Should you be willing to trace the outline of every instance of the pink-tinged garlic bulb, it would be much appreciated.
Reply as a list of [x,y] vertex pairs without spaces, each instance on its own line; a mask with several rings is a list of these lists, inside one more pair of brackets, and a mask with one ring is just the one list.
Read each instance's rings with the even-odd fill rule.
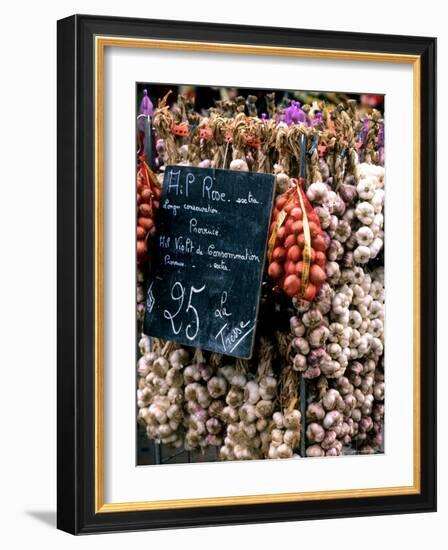
[[239,171],[246,172],[250,171],[246,161],[242,159],[235,159],[231,161],[229,168],[230,170],[234,170]]
[[223,441],[224,427],[222,420],[225,415],[226,403],[225,399],[227,392],[228,382],[218,366],[207,363],[201,350],[196,350],[192,364],[183,369],[184,391],[185,402],[184,407],[185,448],[187,450],[203,449],[210,446],[221,446]]
[[309,187],[307,191],[307,196],[310,201],[311,202],[319,204],[323,204],[327,202],[329,197],[329,192],[328,188],[326,184],[322,182],[315,182],[317,183],[312,183]]
[[[326,380],[327,393],[316,392],[317,401],[307,403],[307,456],[336,456],[352,444],[360,448],[364,445],[365,450],[381,449],[383,436],[381,415],[384,411],[384,381],[378,378],[378,373],[382,372],[382,362],[384,342],[384,270],[380,268],[370,269],[371,262],[379,257],[384,245],[384,168],[368,164],[358,165],[358,179],[347,179],[336,190],[318,182],[310,185],[307,194],[330,240],[326,250],[327,262],[327,281],[313,303],[304,304],[299,300],[292,300],[297,313],[290,321],[295,353],[293,368],[309,380],[310,389]],[[339,408],[331,410],[330,399],[334,391],[339,392]],[[322,436],[324,429],[323,446],[314,439]],[[326,409],[323,403],[325,395]]]
[[280,194],[286,192],[289,187],[290,187],[291,183],[289,176],[285,173],[284,172],[280,172],[276,174],[276,192]]
[[146,296],[145,289],[145,275],[141,269],[137,268],[137,275],[136,280],[137,278],[136,297],[136,306],[137,310],[136,315],[138,323],[142,323],[144,319],[145,309]]
[[277,379],[273,376],[272,365],[272,344],[264,338],[260,338],[259,343],[260,350],[258,367],[255,373],[250,370],[247,362],[238,359],[234,368],[221,368],[220,373],[225,376],[229,387],[225,397],[227,405],[223,410],[220,417],[225,427],[223,442],[219,452],[220,460],[247,460],[267,457],[269,430],[274,411],[274,401],[277,395],[278,387]]
[[267,450],[267,457],[273,459],[292,458],[300,444],[301,428],[301,414],[295,404],[295,398],[290,402],[290,406],[282,411],[276,411],[272,417],[273,425],[268,437],[267,442],[269,446]]
[[339,438],[341,434],[346,435],[347,429],[345,426],[343,412],[346,406],[344,400],[338,391],[333,388],[327,389],[323,388],[320,392],[321,397],[318,402],[310,403],[307,408],[307,414],[308,424],[306,432],[307,449],[306,454],[311,457],[326,456],[336,456],[340,454],[343,446]]
[[224,428],[220,419],[226,404],[224,398],[227,388],[227,380],[217,371],[217,367],[207,364],[200,350],[196,350],[192,363],[188,364],[191,355],[183,348],[176,348],[172,342],[151,352],[149,339],[143,335],[138,345],[143,356],[138,360],[138,383],[137,398],[139,410],[138,420],[144,423],[149,438],[173,448],[182,447],[186,450],[191,450],[222,445],[222,435]]
[[[294,364],[294,355],[291,349],[291,340],[277,330],[277,337],[278,349],[284,365],[281,371],[276,398],[277,407],[273,415],[268,432],[268,437],[262,439],[264,443],[263,449],[269,458],[280,459],[298,456],[298,448],[300,443],[301,433],[300,392],[300,381],[298,372]],[[295,326],[298,320],[291,318],[291,326]]]
[[149,338],[143,335],[139,342],[139,348],[142,355],[138,362],[137,372],[138,378],[137,403],[139,408],[138,419],[145,425],[147,436],[156,441],[175,448],[179,448],[184,444],[183,413],[183,378],[181,370],[188,359],[188,353],[184,350],[180,349],[172,351],[173,345],[168,344],[162,348],[151,350]]

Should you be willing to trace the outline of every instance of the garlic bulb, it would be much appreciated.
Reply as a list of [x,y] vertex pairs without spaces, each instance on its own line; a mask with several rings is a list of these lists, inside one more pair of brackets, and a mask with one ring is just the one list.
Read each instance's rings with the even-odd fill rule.
[[246,161],[242,159],[233,159],[230,164],[229,169],[232,170],[247,172],[249,171],[249,168]]

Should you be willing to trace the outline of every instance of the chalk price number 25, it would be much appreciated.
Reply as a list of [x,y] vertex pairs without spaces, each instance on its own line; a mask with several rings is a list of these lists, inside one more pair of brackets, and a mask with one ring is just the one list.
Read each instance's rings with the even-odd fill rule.
[[[171,297],[173,301],[178,302],[178,308],[173,314],[166,308],[163,313],[164,318],[170,321],[173,333],[177,335],[181,332],[183,325],[183,320],[176,326],[177,322],[176,319],[183,309],[186,293],[186,288],[178,281],[173,284],[171,291]],[[192,316],[192,322],[188,323],[185,328],[185,335],[189,341],[193,341],[196,337],[199,331],[200,325],[200,321],[197,309],[192,305],[193,296],[204,291],[207,285],[203,285],[201,288],[197,288],[191,285],[189,293],[188,303],[184,311],[184,313]]]

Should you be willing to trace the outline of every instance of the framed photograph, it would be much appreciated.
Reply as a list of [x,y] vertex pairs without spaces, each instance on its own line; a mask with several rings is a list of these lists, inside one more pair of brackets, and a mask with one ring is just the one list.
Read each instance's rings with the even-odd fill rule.
[[423,512],[436,510],[436,153],[435,138],[436,39],[430,38],[74,15],[58,22],[58,527],[73,534]]

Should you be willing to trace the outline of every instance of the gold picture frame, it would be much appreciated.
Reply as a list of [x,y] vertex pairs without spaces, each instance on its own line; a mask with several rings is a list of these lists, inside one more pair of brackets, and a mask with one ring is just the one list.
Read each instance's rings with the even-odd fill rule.
[[[420,171],[420,57],[415,55],[399,55],[395,54],[312,49],[228,44],[205,42],[143,39],[103,36],[95,36],[95,123],[96,169],[95,173],[96,219],[95,248],[96,252],[95,289],[96,298],[95,365],[95,391],[96,397],[95,424],[96,441],[95,468],[95,505],[96,513],[144,510],[153,510],[212,506],[337,499],[349,497],[354,498],[378,496],[419,494],[420,490],[420,396],[419,388],[420,372],[420,286],[419,282],[420,266],[420,217],[419,213]],[[118,503],[104,503],[104,371],[103,306],[104,188],[104,58],[106,47],[157,49],[215,53],[233,53],[247,55],[282,56],[322,59],[411,64],[413,68],[414,161],[413,172],[414,230],[414,378],[414,411],[413,422],[414,444],[414,481],[412,486],[292,493],[155,501]]]

